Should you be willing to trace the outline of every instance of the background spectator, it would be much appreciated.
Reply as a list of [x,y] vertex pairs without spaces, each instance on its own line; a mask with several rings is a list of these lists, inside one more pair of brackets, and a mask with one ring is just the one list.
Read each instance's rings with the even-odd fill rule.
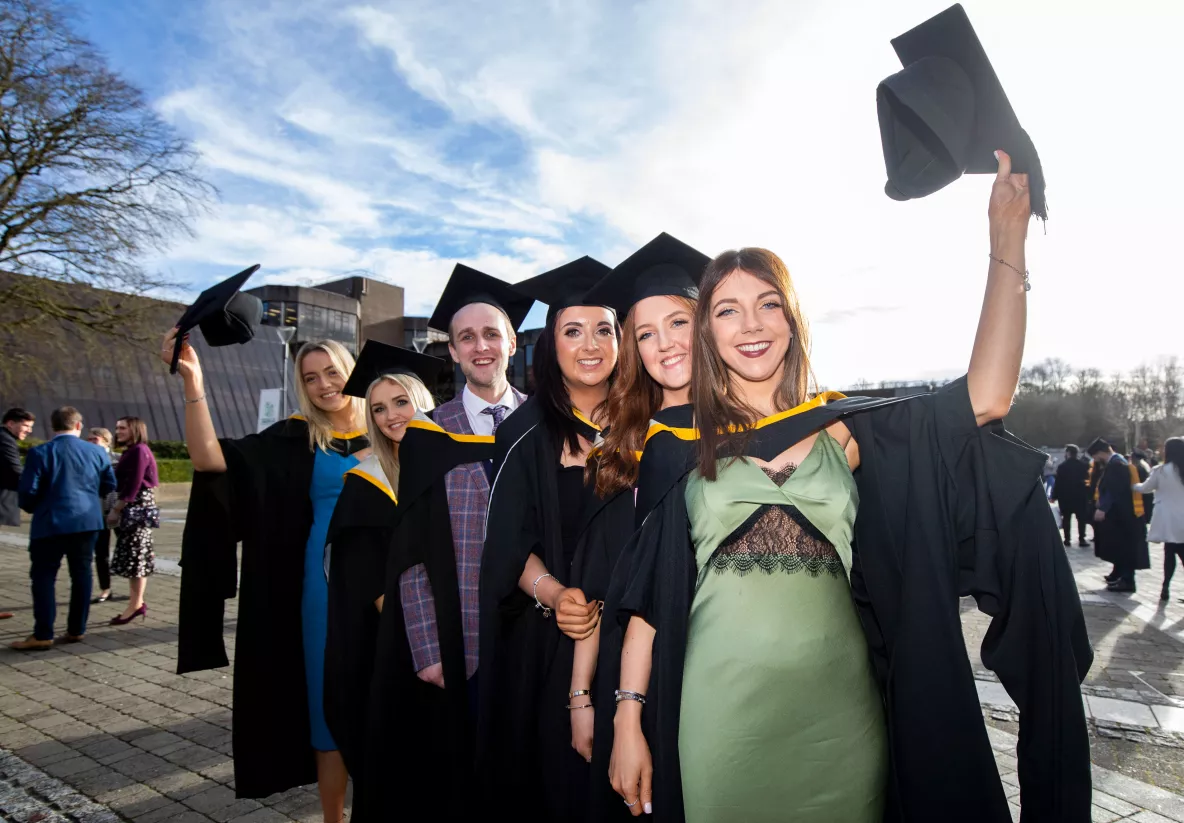
[[33,414],[21,408],[11,408],[5,412],[0,430],[0,525],[13,526],[20,526],[20,513],[17,493],[22,469],[18,443],[30,435],[33,428],[35,419]]
[[1167,601],[1170,595],[1169,586],[1175,570],[1177,555],[1184,561],[1184,438],[1174,437],[1166,441],[1164,447],[1164,463],[1152,470],[1146,481],[1133,485],[1134,490],[1146,496],[1154,491],[1157,501],[1148,536],[1149,541],[1164,543],[1164,580],[1161,592],[1161,601]]
[[1088,477],[1089,467],[1079,459],[1079,450],[1076,445],[1070,444],[1065,447],[1065,459],[1057,468],[1051,495],[1051,499],[1057,502],[1061,513],[1064,544],[1067,547],[1071,545],[1071,519],[1076,516],[1079,547],[1086,547],[1090,545],[1086,538],[1086,520],[1088,516],[1089,482]]
[[[109,571],[111,528],[106,528],[100,532],[96,539],[94,559],[95,567],[100,587],[100,594],[92,600],[92,605],[120,598],[112,597]],[[114,465],[114,459],[111,449],[113,439],[110,431],[102,427],[91,427],[89,431],[88,441],[103,448],[110,462]],[[112,491],[103,498],[103,513],[105,522],[116,501],[117,492]]]
[[116,443],[124,450],[116,467],[117,499],[108,517],[108,524],[115,529],[116,545],[109,572],[129,579],[129,604],[123,613],[111,620],[111,625],[124,625],[136,617],[145,617],[147,610],[144,595],[147,577],[154,572],[154,559],[152,529],[159,527],[159,510],[156,503],[154,490],[159,484],[157,464],[148,444],[148,434],[145,422],[136,416],[120,418],[116,426]]
[[84,636],[89,610],[92,581],[91,560],[96,534],[104,528],[100,497],[115,488],[115,477],[109,461],[101,449],[80,439],[82,416],[74,407],[65,406],[52,412],[51,423],[54,435],[50,441],[29,450],[19,489],[20,508],[33,514],[29,547],[35,624],[34,635],[12,644],[12,648],[23,651],[48,649],[53,645],[56,613],[56,579],[63,555],[67,558],[71,580],[71,593],[66,634],[56,642],[77,642]]

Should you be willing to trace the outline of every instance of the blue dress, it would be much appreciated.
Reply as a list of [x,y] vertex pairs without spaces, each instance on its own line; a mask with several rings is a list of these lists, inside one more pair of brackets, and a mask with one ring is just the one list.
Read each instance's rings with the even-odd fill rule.
[[302,604],[302,630],[312,747],[318,751],[338,750],[325,721],[323,694],[325,646],[327,634],[327,609],[328,589],[324,566],[324,552],[328,528],[335,506],[344,484],[344,474],[359,462],[356,457],[317,448],[309,492],[313,510],[313,521],[305,549]]

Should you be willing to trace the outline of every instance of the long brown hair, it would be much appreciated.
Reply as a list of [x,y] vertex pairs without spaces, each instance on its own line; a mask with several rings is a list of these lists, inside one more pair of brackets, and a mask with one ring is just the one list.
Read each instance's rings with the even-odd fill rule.
[[750,274],[778,291],[792,336],[785,357],[783,374],[774,396],[774,405],[779,410],[787,410],[805,401],[813,378],[809,360],[809,330],[787,267],[777,255],[761,247],[724,251],[708,264],[700,283],[700,296],[695,314],[692,395],[696,425],[699,431],[698,450],[698,467],[702,476],[709,481],[716,479],[716,462],[722,448],[730,455],[741,454],[751,426],[762,416],[752,406],[738,399],[735,392],[730,390],[731,377],[712,333],[711,316],[714,292],[729,275],[738,270]]
[[[622,329],[622,343],[620,347],[615,381],[608,393],[606,411],[609,428],[603,442],[596,477],[596,492],[602,499],[636,484],[639,466],[636,454],[642,450],[650,420],[661,407],[664,388],[648,374],[642,360],[636,338],[634,308],[627,313]],[[694,315],[696,301],[683,296],[671,296],[681,307]]]
[[148,443],[149,440],[147,427],[145,421],[136,416],[125,416],[118,419],[125,423],[129,431],[130,439],[128,443],[120,445],[128,446]]

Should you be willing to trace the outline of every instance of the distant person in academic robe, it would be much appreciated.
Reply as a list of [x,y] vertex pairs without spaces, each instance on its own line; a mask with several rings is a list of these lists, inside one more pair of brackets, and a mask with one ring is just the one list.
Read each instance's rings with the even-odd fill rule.
[[[324,719],[323,683],[328,593],[324,570],[325,535],[346,474],[366,453],[364,399],[347,397],[343,391],[354,365],[354,358],[342,343],[324,340],[304,344],[294,358],[294,378],[300,413],[240,439],[218,439],[207,402],[203,375],[195,350],[183,341],[177,362],[184,386],[186,442],[195,473],[183,537],[178,669],[180,673],[228,665],[223,639],[224,600],[236,594],[236,543],[243,542],[234,677],[233,737],[236,795],[254,799],[317,781],[325,823],[338,823],[342,818],[348,778],[344,763]],[[173,328],[162,340],[161,358],[171,364],[178,330]]]
[[[1139,483],[1147,480],[1152,470],[1152,466],[1147,457],[1147,453],[1137,449],[1132,452],[1128,460],[1138,473]],[[1153,518],[1155,506],[1155,497],[1153,492],[1143,493],[1144,523],[1149,525]]]
[[[523,796],[538,800],[533,819],[561,823],[586,820],[591,738],[580,741],[583,752],[573,749],[572,713],[585,713],[591,723],[591,681],[596,656],[592,647],[573,689],[573,643],[590,638],[598,621],[600,602],[617,556],[633,530],[633,499],[623,488],[603,498],[595,493],[596,466],[588,458],[605,424],[606,400],[617,362],[619,333],[614,311],[605,304],[589,304],[584,294],[609,272],[609,268],[587,256],[515,285],[517,290],[549,306],[533,359],[536,393],[497,436],[507,447],[491,496],[480,582],[481,603],[477,772],[482,809],[498,818],[518,814]],[[599,596],[589,597],[585,585]]]
[[1079,458],[1079,448],[1072,443],[1065,447],[1064,459],[1057,468],[1050,500],[1057,501],[1061,515],[1064,544],[1068,548],[1071,544],[1071,520],[1077,518],[1078,547],[1086,547],[1090,545],[1086,538],[1088,487],[1088,468]]
[[325,568],[328,580],[328,613],[325,655],[325,720],[353,781],[353,821],[360,823],[367,818],[369,782],[364,764],[370,692],[386,575],[386,561],[393,533],[400,466],[399,446],[416,411],[427,412],[436,405],[424,381],[434,384],[446,361],[372,340],[367,342],[343,391],[347,395],[367,400],[367,435],[373,452],[348,472],[330,523],[325,550]]
[[1140,481],[1137,470],[1104,439],[1098,438],[1090,444],[1087,451],[1101,475],[1095,493],[1093,518],[1096,538],[1096,554],[1101,559],[1112,563],[1114,567],[1108,578],[1107,588],[1113,592],[1132,593],[1136,592],[1135,571],[1150,568],[1142,495],[1131,488]]
[[[711,258],[664,232],[629,256],[585,296],[592,304],[607,303],[623,321],[617,372],[607,398],[606,417],[611,423],[594,455],[596,494],[604,500],[623,493],[649,505],[642,495],[639,457],[652,423],[665,423],[680,412],[689,413],[694,314],[698,293],[698,282]],[[613,743],[614,692],[619,684],[620,655],[624,631],[618,620],[601,620],[592,636],[576,642],[571,685],[572,694],[587,690],[592,709],[571,711],[572,745],[585,757],[591,752],[592,764],[587,819],[592,822],[630,816],[606,778]],[[589,601],[604,600],[604,614],[615,614],[622,592],[610,590],[611,570],[621,559],[615,555],[610,559],[608,580],[586,575],[575,581]],[[613,547],[614,553],[626,552],[626,547]],[[639,619],[632,629],[645,626]],[[636,512],[635,524],[643,517]]]
[[0,526],[20,526],[20,510],[18,500],[18,492],[22,467],[19,444],[31,434],[36,420],[33,414],[23,409],[14,407],[5,412],[0,430]]
[[1149,541],[1164,543],[1164,578],[1161,593],[1161,602],[1170,599],[1170,583],[1175,571],[1177,558],[1184,562],[1184,437],[1171,437],[1164,444],[1164,462],[1152,469],[1146,480],[1131,487],[1133,491],[1147,496],[1154,493],[1157,501],[1151,520],[1147,537]]

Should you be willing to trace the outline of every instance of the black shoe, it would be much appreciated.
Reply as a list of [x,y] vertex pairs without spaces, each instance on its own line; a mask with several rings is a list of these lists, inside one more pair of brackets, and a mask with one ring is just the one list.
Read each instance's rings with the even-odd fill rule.
[[1089,541],[1083,540],[1078,542],[1078,547],[1083,548],[1088,548],[1092,545]]
[[1119,593],[1136,593],[1136,588],[1135,583],[1132,581],[1118,579],[1108,585],[1107,589],[1112,592]]
[[1119,575],[1115,572],[1112,572],[1104,576],[1104,579],[1108,585],[1118,580]]
[[1070,547],[1071,545],[1071,541],[1067,539],[1065,540],[1064,541],[1064,546],[1066,547]]
[[99,604],[114,599],[109,591],[106,593],[101,593],[90,602],[93,604]]

